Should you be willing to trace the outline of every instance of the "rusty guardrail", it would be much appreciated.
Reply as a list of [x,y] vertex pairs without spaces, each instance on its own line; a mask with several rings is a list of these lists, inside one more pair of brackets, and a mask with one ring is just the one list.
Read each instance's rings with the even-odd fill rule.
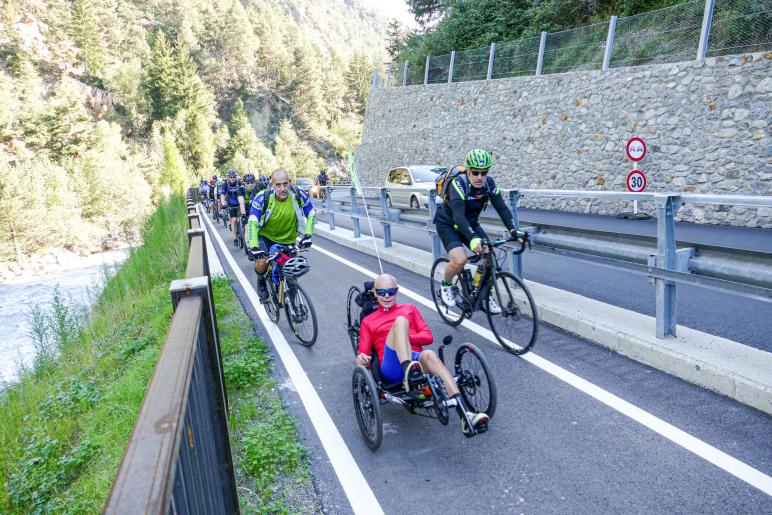
[[171,282],[170,291],[174,313],[165,342],[146,393],[104,511],[108,514],[141,513],[155,514],[176,513],[239,513],[239,507],[227,425],[227,396],[223,380],[222,362],[203,230],[194,206],[195,190],[189,189],[187,205],[190,228],[188,235],[190,249],[185,278]]

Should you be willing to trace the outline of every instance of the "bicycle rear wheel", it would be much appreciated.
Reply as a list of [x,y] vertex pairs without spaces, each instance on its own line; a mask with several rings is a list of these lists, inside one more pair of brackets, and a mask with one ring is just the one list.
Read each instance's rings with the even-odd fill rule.
[[[519,355],[526,353],[533,347],[538,335],[538,312],[530,292],[523,282],[516,276],[508,272],[495,272],[495,281],[491,281],[484,300],[489,324],[499,343],[508,351],[514,354]],[[491,298],[498,304],[499,309],[491,305]]]
[[318,329],[316,314],[313,305],[302,287],[294,281],[286,281],[285,308],[286,314],[291,330],[304,346],[312,347],[317,339]]
[[457,349],[455,357],[455,372],[459,376],[458,385],[461,394],[468,408],[477,413],[486,413],[491,419],[495,413],[497,402],[497,392],[495,380],[485,357],[477,347],[470,343],[464,343]]
[[356,286],[352,286],[349,290],[347,298],[347,329],[355,355],[358,352],[360,317],[362,309],[356,302],[357,296],[361,295],[361,290]]
[[448,324],[452,326],[457,326],[463,321],[467,314],[463,307],[459,305],[460,301],[464,301],[461,294],[462,290],[460,283],[461,274],[457,274],[454,278],[452,287],[456,298],[456,305],[451,307],[444,304],[442,300],[441,293],[442,281],[444,277],[444,271],[449,262],[448,258],[440,257],[434,263],[432,267],[430,279],[430,286],[434,303],[437,311],[443,320]]

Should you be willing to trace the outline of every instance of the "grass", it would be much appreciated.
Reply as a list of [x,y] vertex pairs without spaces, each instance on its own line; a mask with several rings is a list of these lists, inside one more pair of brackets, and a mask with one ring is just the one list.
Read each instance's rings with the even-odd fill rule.
[[[88,316],[56,294],[50,313],[33,308],[28,316],[39,353],[33,366],[21,372],[19,381],[0,393],[0,513],[100,513],[105,503],[166,334],[172,314],[169,281],[184,276],[188,248],[186,208],[180,197],[161,205],[145,225],[143,245],[132,251],[124,265],[108,282]],[[229,423],[242,511],[248,513],[321,512],[314,493],[305,449],[297,443],[296,423],[283,406],[276,392],[268,348],[254,333],[227,280],[218,280],[213,284],[231,413]]]

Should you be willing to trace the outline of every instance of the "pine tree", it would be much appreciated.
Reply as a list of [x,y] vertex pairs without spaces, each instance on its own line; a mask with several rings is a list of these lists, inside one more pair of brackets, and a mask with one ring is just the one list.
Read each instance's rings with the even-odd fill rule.
[[391,19],[387,28],[387,52],[392,61],[396,63],[405,47],[403,29],[401,23],[396,19]]
[[250,125],[242,98],[238,98],[233,106],[232,114],[229,126],[231,135],[235,135],[241,129]]
[[101,37],[95,22],[95,10],[94,6],[90,0],[72,0],[71,9],[71,33],[74,41],[81,51],[80,58],[85,69],[87,78],[94,80],[102,65],[104,60],[104,52]]
[[173,193],[182,193],[187,183],[187,175],[185,163],[177,147],[173,135],[168,131],[164,134],[163,141],[163,163],[162,180],[164,185]]
[[148,69],[148,77],[147,88],[152,107],[151,111],[153,119],[160,120],[174,116],[177,110],[174,84],[176,68],[176,59],[163,31],[159,31],[155,36],[151,44],[151,54]]
[[367,100],[370,90],[372,82],[372,75],[375,64],[366,54],[357,51],[352,59],[345,77],[348,89],[350,104],[350,108],[361,115],[364,115]]

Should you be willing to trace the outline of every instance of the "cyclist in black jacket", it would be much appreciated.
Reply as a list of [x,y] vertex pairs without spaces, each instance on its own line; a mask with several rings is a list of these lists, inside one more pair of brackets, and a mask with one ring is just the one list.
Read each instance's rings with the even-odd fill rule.
[[[514,237],[518,236],[511,213],[502,196],[499,188],[488,174],[492,164],[492,156],[487,150],[475,149],[468,153],[466,159],[467,171],[452,178],[446,189],[446,197],[442,205],[438,206],[434,221],[439,236],[448,254],[450,261],[445,269],[441,292],[443,303],[448,306],[455,306],[456,302],[452,289],[452,278],[465,267],[467,259],[464,245],[468,246],[474,253],[479,254],[484,251],[483,243],[488,237],[478,222],[479,216],[490,201],[508,230]],[[490,306],[493,312],[500,308],[493,301]]]

